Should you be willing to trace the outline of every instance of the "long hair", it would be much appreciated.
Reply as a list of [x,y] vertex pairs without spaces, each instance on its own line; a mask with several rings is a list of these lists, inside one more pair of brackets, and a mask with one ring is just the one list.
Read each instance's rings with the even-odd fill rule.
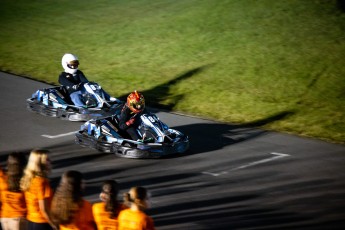
[[110,212],[110,218],[114,218],[118,216],[120,210],[119,209],[119,204],[117,200],[118,193],[119,189],[118,183],[114,180],[107,180],[103,182],[102,189],[102,193],[106,194],[106,199],[104,200],[105,204],[105,210],[109,212]]
[[47,167],[48,161],[48,155],[49,151],[48,150],[40,149],[35,149],[37,150],[32,150],[29,157],[27,165],[24,171],[24,175],[21,180],[20,182],[20,186],[23,191],[25,191],[29,189],[31,182],[32,178],[36,176],[38,176],[47,177],[47,176],[49,172],[49,167]]
[[20,181],[24,174],[24,170],[26,163],[26,159],[25,154],[17,152],[13,152],[15,153],[11,153],[8,157],[7,164],[7,172],[8,178],[7,176],[8,186],[8,190],[12,192],[20,192]]
[[129,192],[124,194],[124,200],[126,204],[130,206],[130,205],[134,204],[138,206],[140,208],[146,208],[142,206],[143,202],[148,196],[148,192],[146,188],[142,187],[132,187]]
[[82,182],[83,178],[82,174],[78,171],[71,170],[64,173],[54,195],[51,206],[51,215],[52,221],[56,224],[70,224],[73,220],[74,214],[78,212],[82,205],[83,201],[82,186]]

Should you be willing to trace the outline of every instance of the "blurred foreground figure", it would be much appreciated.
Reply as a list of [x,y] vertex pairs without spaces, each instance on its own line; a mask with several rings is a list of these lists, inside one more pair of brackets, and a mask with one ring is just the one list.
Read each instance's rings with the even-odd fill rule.
[[26,230],[27,228],[26,212],[27,212],[24,193],[20,190],[20,181],[23,175],[24,169],[26,165],[26,159],[23,153],[12,153],[8,156],[7,165],[7,172],[3,173],[0,177],[0,190],[1,198],[0,196],[2,213],[1,224],[3,230]]
[[102,202],[100,202],[93,204],[93,214],[98,230],[118,230],[118,214],[123,210],[128,208],[126,205],[122,204],[117,201],[118,191],[119,191],[117,182],[114,180],[108,180],[103,182],[102,189],[99,197]]
[[92,213],[92,207],[91,203],[83,199],[83,176],[79,171],[75,171],[71,170],[66,172],[63,174],[59,185],[56,190],[55,194],[52,201],[51,210],[51,214],[52,220],[57,226],[58,224],[60,230],[96,230],[95,225]]
[[121,211],[118,218],[119,226],[119,230],[155,230],[153,219],[147,215],[144,211],[145,210],[150,207],[149,195],[146,189],[142,187],[132,187],[129,192],[124,194],[124,199],[125,203],[129,205],[130,208],[125,210]]
[[51,221],[49,217],[49,206],[53,193],[53,191],[49,183],[48,176],[51,170],[51,166],[50,161],[48,156],[49,150],[38,149],[36,150],[32,150],[30,154],[27,165],[24,171],[24,175],[21,180],[20,183],[21,190],[25,192],[25,197],[27,209],[27,213],[28,227],[29,230],[50,230],[55,228]]

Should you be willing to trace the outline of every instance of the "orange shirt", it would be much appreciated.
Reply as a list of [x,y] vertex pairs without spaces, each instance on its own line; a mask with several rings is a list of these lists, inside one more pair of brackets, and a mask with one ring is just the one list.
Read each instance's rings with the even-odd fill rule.
[[8,191],[8,179],[7,175],[3,174],[2,177],[0,174],[0,195],[1,203],[2,217],[9,218],[22,217],[26,217],[26,208],[25,197],[23,192],[14,192]]
[[[110,212],[106,211],[105,208],[105,204],[104,202],[101,202],[93,204],[92,208],[93,214],[97,227],[98,230],[117,230],[118,228],[118,222],[117,217],[114,218],[110,218]],[[120,204],[118,208],[118,210],[119,212],[123,210],[129,208],[125,205],[123,204]]]
[[[0,219],[2,216],[2,212],[1,209],[2,211],[1,204],[1,200],[0,202]],[[1,167],[0,168],[0,176],[4,175],[3,174],[3,171]]]
[[83,200],[83,204],[81,208],[78,213],[76,213],[73,219],[73,222],[69,224],[64,225],[60,225],[60,230],[95,230],[94,225],[94,219],[92,213],[92,207],[91,203],[85,200]]
[[38,176],[35,176],[32,180],[29,189],[25,192],[25,196],[27,208],[27,220],[28,220],[35,223],[48,223],[48,222],[41,212],[39,206],[39,200],[42,200],[47,199],[50,201],[52,197],[53,193],[49,183],[49,180],[46,178]]
[[119,227],[117,228],[120,230],[155,230],[153,219],[141,211],[135,211],[130,209],[126,209],[122,211],[121,211],[118,218]]

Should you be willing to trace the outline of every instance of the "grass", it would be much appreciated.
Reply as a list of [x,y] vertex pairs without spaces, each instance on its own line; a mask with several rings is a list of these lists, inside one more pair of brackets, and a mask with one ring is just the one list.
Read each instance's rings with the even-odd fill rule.
[[[307,136],[338,143],[345,143],[345,67],[345,13],[338,8],[335,0],[284,1],[280,0],[178,0],[120,0],[76,1],[0,0],[0,70],[56,84],[58,75],[62,70],[60,61],[63,54],[69,52],[77,54],[81,63],[80,68],[90,80],[98,82],[113,96],[124,96],[134,89],[142,91],[151,105],[231,123],[248,124],[258,122],[263,128]],[[270,120],[264,124],[257,121]]]

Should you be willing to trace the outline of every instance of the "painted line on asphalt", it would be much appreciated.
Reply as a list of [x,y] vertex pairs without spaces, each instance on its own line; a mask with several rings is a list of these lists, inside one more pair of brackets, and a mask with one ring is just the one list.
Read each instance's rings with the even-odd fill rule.
[[258,161],[253,162],[236,168],[232,169],[232,171],[245,168],[256,165],[269,162],[270,161],[276,160],[282,158],[289,156],[291,155],[288,154],[278,153],[272,152],[271,154],[275,156],[268,158]]
[[[275,155],[272,157],[257,161],[246,164],[232,169],[229,171],[233,171],[250,167],[256,165],[265,163],[282,158],[290,156],[289,154],[279,153],[273,152],[269,154]],[[223,175],[229,173],[226,171],[222,171],[220,172],[215,173],[209,172],[203,172],[201,173],[209,175],[214,176],[218,176]]]
[[71,132],[62,134],[54,135],[56,136],[48,135],[44,134],[40,136],[52,139],[58,138],[71,135],[75,134],[77,131],[73,131],[75,132]]

